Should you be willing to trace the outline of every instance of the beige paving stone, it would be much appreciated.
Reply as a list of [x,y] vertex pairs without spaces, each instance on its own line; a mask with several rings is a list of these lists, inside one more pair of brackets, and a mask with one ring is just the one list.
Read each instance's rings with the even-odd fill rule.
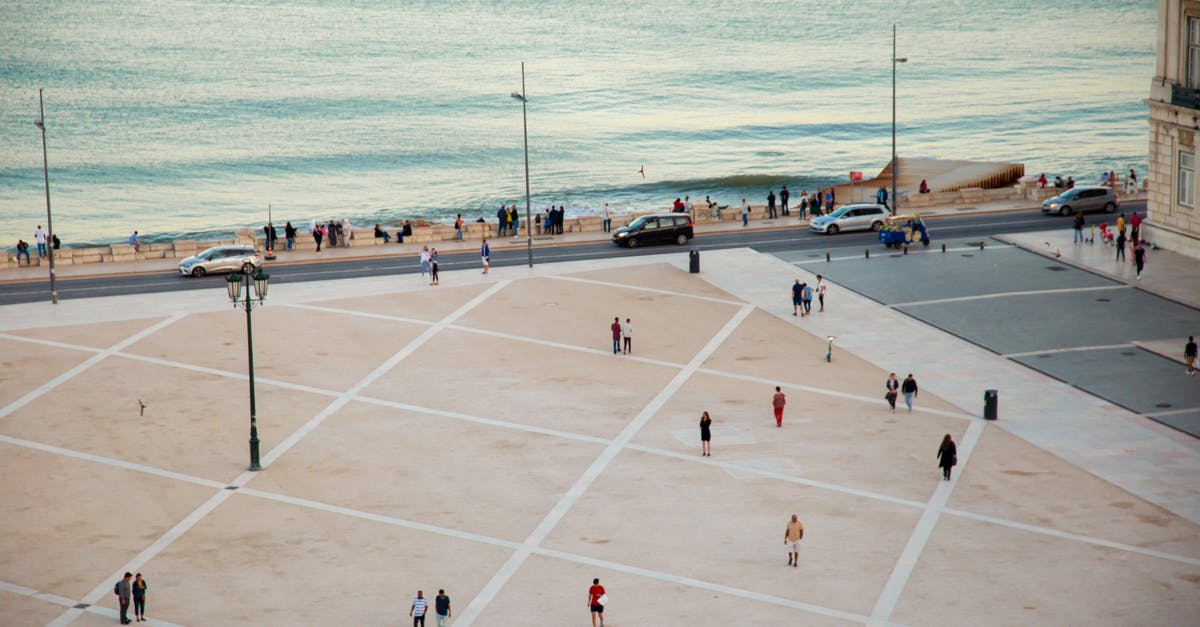
[[611,439],[679,372],[674,368],[643,363],[608,355],[596,355],[454,330],[445,330],[426,343],[421,349],[364,390],[366,396]]
[[988,426],[959,481],[949,505],[954,508],[1166,552],[1200,558],[1200,526],[1150,503],[992,425]]
[[326,503],[522,542],[577,477],[600,452],[603,445],[505,429],[363,403],[354,403],[339,411],[273,465],[270,473],[255,479],[255,487],[273,486],[278,492]]
[[[119,357],[112,357],[68,381],[49,394],[0,421],[2,434],[224,482],[236,477],[248,465],[249,409],[247,382]],[[327,397],[260,384],[256,386],[257,418],[263,455],[334,399]],[[139,416],[137,402],[140,398],[147,406],[144,416]]]
[[[826,362],[827,338],[815,336],[804,330],[805,318],[792,324],[761,310],[755,310],[703,366],[709,368],[855,394],[883,400],[888,372],[845,351],[839,351],[835,341],[834,360],[839,366],[831,369],[832,362]],[[960,408],[929,394],[920,394],[913,405],[948,411],[961,412]],[[922,374],[916,371],[913,375],[920,384]],[[908,373],[897,371],[897,377],[902,380]],[[903,396],[897,401],[903,410]],[[781,298],[787,298],[788,294],[781,292]]]
[[0,409],[5,406],[52,380],[60,374],[90,357],[90,353],[54,347],[33,345],[18,341],[0,338],[0,381]]
[[[269,305],[254,311],[254,346],[256,376],[341,391],[359,381],[424,330],[423,325],[287,307],[273,307]],[[231,307],[228,311],[190,315],[126,349],[130,353],[178,361],[243,374],[247,372],[245,312]]]
[[893,414],[875,404],[783,387],[788,399],[782,429],[776,427],[771,404],[774,387],[714,375],[695,374],[634,438],[637,444],[696,455],[700,451],[698,423],[701,411],[708,411],[714,422],[711,461],[733,462],[804,478],[925,502],[930,497],[940,477],[935,453],[945,432],[960,440],[968,424],[965,420],[918,412]]
[[947,516],[942,516],[912,575],[892,617],[895,622],[914,626],[969,625],[1106,625],[1173,626],[1192,625],[1200,614],[1200,567]]
[[[591,557],[667,572],[859,614],[868,614],[920,515],[915,509],[771,479],[738,478],[724,470],[665,459],[638,452],[622,452],[548,537],[546,546]],[[788,518],[795,512],[806,525],[799,568],[788,567],[783,536]]]
[[212,489],[91,462],[0,443],[0,459],[4,462],[5,480],[0,483],[0,503],[4,503],[4,513],[0,518],[0,580],[78,600],[161,535],[212,494]]
[[[177,623],[199,625],[389,625],[410,623],[407,615],[411,600],[419,588],[432,597],[441,586],[464,602],[475,595],[510,553],[508,549],[235,494],[142,569],[148,579],[157,582],[152,615]],[[107,595],[104,605],[112,606],[113,595]],[[420,496],[396,486],[413,499]]]
[[139,318],[110,322],[100,322],[88,324],[31,328],[8,331],[9,334],[25,337],[50,340],[66,343],[105,349],[165,319],[157,316],[156,318]]
[[66,608],[51,602],[28,597],[5,591],[0,591],[0,610],[3,614],[3,621],[6,626],[15,627],[43,627],[61,615]]
[[599,578],[610,598],[605,614],[605,624],[614,627],[650,625],[724,626],[733,625],[802,625],[809,627],[847,627],[860,624],[799,609],[691,587],[665,581],[534,555],[528,560],[482,614],[476,624],[493,626],[564,625],[591,625],[587,592],[594,578]]
[[685,271],[668,264],[663,263],[632,267],[601,270],[569,274],[570,277],[664,290],[734,301],[738,299],[709,283]]
[[632,354],[679,363],[688,362],[737,311],[736,306],[678,296],[552,279],[516,281],[461,319],[463,325],[611,352],[611,325],[615,315],[623,322],[630,317],[633,327]]
[[[435,322],[440,320],[489,287],[485,284],[457,287],[422,285],[421,289],[410,289],[401,292],[314,301],[311,305],[391,316],[424,320]],[[397,280],[407,283],[412,276]]]

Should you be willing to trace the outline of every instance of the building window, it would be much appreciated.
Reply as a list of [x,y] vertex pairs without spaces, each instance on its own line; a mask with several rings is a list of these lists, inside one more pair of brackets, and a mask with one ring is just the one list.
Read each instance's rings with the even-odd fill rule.
[[1178,155],[1177,178],[1177,203],[1190,207],[1194,205],[1195,191],[1195,154],[1183,151],[1179,151]]
[[1187,87],[1195,89],[1200,87],[1200,18],[1194,17],[1188,17],[1186,73]]

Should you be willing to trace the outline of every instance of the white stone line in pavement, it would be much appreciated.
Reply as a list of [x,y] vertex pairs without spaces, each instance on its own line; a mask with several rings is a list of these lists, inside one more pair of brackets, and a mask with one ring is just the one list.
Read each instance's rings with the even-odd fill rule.
[[5,339],[20,342],[86,352],[94,354],[104,352],[104,349],[39,338],[26,337],[0,332],[0,339]]
[[[69,608],[73,608],[80,602],[73,599],[50,593],[45,593],[34,589],[4,581],[0,581],[0,591],[7,592]],[[90,605],[85,611],[114,620],[119,619],[119,611],[96,605]],[[150,625],[156,625],[164,627],[182,627],[176,624],[158,619],[147,619],[146,622]]]
[[363,317],[384,320],[402,322],[427,326],[431,326],[437,323],[433,321],[423,320],[419,319],[360,311],[307,304],[293,303],[282,305],[285,307],[339,314],[351,314]]
[[[910,250],[909,255],[939,254],[946,254],[956,252],[979,251],[979,246],[961,247],[947,248],[945,253],[940,249]],[[816,258],[812,259],[800,260],[787,262],[791,264],[799,266],[815,263],[826,263],[825,258]],[[829,262],[836,261],[857,260],[865,258],[865,254],[861,255],[849,255],[829,258]],[[1016,249],[1015,246],[1007,244],[987,245],[987,250],[999,250]],[[893,252],[878,253],[877,251],[876,256],[882,257],[891,256],[901,256],[903,253]]]
[[373,404],[407,411],[489,426],[583,442],[608,445],[611,441],[605,438],[546,428],[501,420],[469,415],[463,413],[426,407],[400,402],[370,397],[356,396],[354,400],[365,403]]
[[460,627],[467,627],[475,621],[531,554],[531,548],[538,547],[624,447],[662,406],[680,389],[700,366],[736,329],[756,307],[747,304],[742,306],[732,318],[721,328],[689,362],[626,426],[574,483],[523,542],[523,547],[517,551],[507,560],[469,604],[455,623]]
[[962,302],[981,300],[1027,296],[1116,290],[1130,289],[1134,286],[1120,284],[1118,285],[1094,286],[1086,287],[1014,291],[935,299],[887,304],[893,308]]
[[[585,353],[606,357],[611,357],[615,354],[610,350],[573,345],[530,337],[516,336],[503,332],[452,324],[451,329],[465,332],[513,340],[555,348],[559,349]],[[633,361],[677,369],[682,369],[685,365],[667,361],[632,355],[620,355],[620,360]]]
[[[209,367],[131,353],[119,352],[115,356],[137,361],[176,368],[183,370],[242,381],[248,381],[248,375]],[[275,379],[257,376],[254,383],[278,388],[327,396],[340,396],[342,392]]]
[[645,292],[707,301],[741,307],[744,303],[735,300],[701,295],[650,287],[591,279],[564,275],[554,275],[546,278],[555,280],[576,282]]
[[63,373],[55,377],[48,382],[29,392],[0,409],[0,419],[4,418],[50,391],[92,367],[109,356],[175,322],[187,314],[177,314],[154,324],[97,353]]
[[451,324],[509,284],[512,280],[503,280],[494,284],[449,314],[409,342],[399,351],[343,393],[315,416],[281,442],[264,456],[262,465],[265,469],[275,460],[315,429],[330,415],[351,401],[361,391],[373,383]]
[[[836,397],[870,404],[881,405],[885,402],[882,398],[871,397],[784,381],[737,373],[727,372],[709,368],[699,368],[698,372],[711,375],[743,380],[771,386],[779,385],[817,394]],[[965,413],[918,406],[914,406],[913,412],[919,412],[967,420],[972,420],[976,417]]]
[[[870,625],[882,627],[888,624],[892,614],[916,565],[932,534],[942,510],[944,509],[957,483],[957,476],[953,480],[941,482],[931,498],[928,506],[922,514],[903,551],[878,598],[871,615]],[[958,463],[958,476],[960,476],[983,432],[985,423],[983,419],[976,419],[970,423],[966,432],[957,446]]]
[[1143,414],[1142,415],[1153,418],[1157,418],[1187,413],[1200,411],[1200,407],[1189,407],[1191,408],[1186,408]]
[[217,489],[225,488],[225,483],[136,463],[33,441],[0,434],[0,442],[48,453],[102,464],[170,479]]
[[1138,348],[1134,343],[1122,343],[1120,344],[1084,346],[1030,351],[1004,354],[1001,356],[1010,359],[1049,354],[1055,354],[1077,352],[1083,352],[1099,350],[1106,350],[1130,348]]

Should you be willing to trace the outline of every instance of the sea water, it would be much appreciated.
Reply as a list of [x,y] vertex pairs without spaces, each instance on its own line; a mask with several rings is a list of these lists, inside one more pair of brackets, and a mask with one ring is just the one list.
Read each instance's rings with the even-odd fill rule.
[[5,0],[0,6],[0,246],[30,238],[46,215],[37,88],[44,87],[51,200],[56,231],[66,244],[120,240],[137,228],[145,239],[228,236],[239,226],[262,226],[270,214],[277,224],[349,216],[358,226],[414,218],[490,218],[502,202],[524,208],[523,107],[509,93],[522,90],[520,62],[525,61],[530,181],[534,211],[560,204],[571,214],[594,212],[605,202],[623,211],[667,208],[677,196],[758,202],[785,183],[793,193],[845,180],[852,169],[875,175],[891,156],[893,22],[898,29],[896,90],[898,152],[901,156],[1024,162],[1029,173],[1068,174],[1087,183],[1106,170],[1145,172],[1148,138],[1146,98],[1153,72],[1157,14],[1155,0],[928,0],[679,0],[601,1],[566,0],[354,1]]

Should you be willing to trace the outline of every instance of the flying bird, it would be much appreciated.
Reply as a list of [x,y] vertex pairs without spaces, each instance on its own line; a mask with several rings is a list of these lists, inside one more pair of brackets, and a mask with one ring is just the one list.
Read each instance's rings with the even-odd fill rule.
[[144,416],[144,409],[148,406],[140,399],[138,399],[139,415],[140,416]]
[[644,166],[643,164],[639,170],[639,175],[640,173],[643,179],[645,179],[646,178],[644,170]]

